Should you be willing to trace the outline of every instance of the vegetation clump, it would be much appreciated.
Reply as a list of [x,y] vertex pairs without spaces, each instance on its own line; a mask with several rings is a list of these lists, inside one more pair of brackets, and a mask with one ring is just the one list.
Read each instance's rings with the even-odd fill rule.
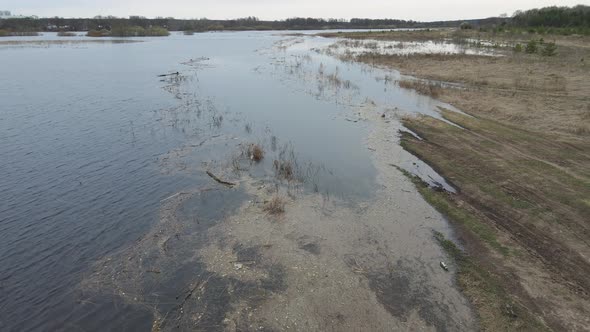
[[548,42],[550,43],[545,43],[543,44],[543,48],[541,51],[541,55],[546,56],[555,56],[557,53],[557,47],[555,43],[553,42]]
[[251,160],[257,162],[261,161],[264,157],[264,151],[260,145],[256,144],[250,144],[248,148],[248,155],[250,159]]
[[9,29],[0,29],[0,37],[4,37],[21,36],[38,36],[39,34],[38,32],[32,31],[13,31]]
[[294,175],[294,170],[291,162],[287,160],[274,160],[273,164],[277,177],[284,179],[289,180],[293,179]]
[[285,212],[285,206],[286,204],[283,198],[277,194],[275,194],[265,205],[263,209],[265,211],[270,214],[276,215],[281,214]]
[[460,24],[460,29],[464,30],[468,30],[473,29],[473,25],[470,23],[468,22],[464,22]]
[[92,37],[110,37],[108,36],[117,37],[142,37],[165,36],[169,36],[170,34],[168,30],[162,27],[156,26],[145,28],[138,26],[129,26],[121,25],[113,27],[111,30],[104,29],[98,30],[90,30],[87,34],[87,36]]
[[440,85],[427,82],[411,80],[402,80],[397,84],[402,88],[414,90],[418,93],[422,95],[429,96],[435,98],[439,96],[442,90]]
[[538,44],[536,40],[535,39],[531,39],[527,44],[525,48],[525,52],[528,54],[533,54],[537,53],[538,49]]

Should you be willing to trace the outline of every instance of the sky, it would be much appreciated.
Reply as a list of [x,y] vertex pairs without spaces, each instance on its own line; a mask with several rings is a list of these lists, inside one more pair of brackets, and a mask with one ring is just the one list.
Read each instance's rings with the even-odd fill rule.
[[578,4],[590,5],[590,0],[353,0],[157,0],[12,0],[0,0],[0,10],[10,10],[15,15],[35,15],[43,17],[93,17],[97,15],[111,15],[125,17],[132,15],[151,17],[160,16],[164,17],[226,19],[255,16],[262,20],[284,19],[291,17],[342,18],[349,19],[354,17],[371,18],[392,18],[422,21],[451,20],[459,19],[482,18],[504,14],[512,15],[515,11],[554,5],[563,6],[572,6]]

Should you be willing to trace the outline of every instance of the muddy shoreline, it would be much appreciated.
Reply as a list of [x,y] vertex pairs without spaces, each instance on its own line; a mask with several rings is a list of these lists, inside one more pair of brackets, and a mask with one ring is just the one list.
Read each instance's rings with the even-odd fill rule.
[[[412,54],[403,56],[370,51],[345,58],[381,68],[395,70],[409,76],[410,82],[407,86],[420,94],[431,95],[460,109],[469,116],[441,109],[442,116],[447,123],[428,116],[406,117],[402,123],[419,136],[405,135],[401,139],[404,148],[430,164],[458,188],[458,195],[438,193],[416,184],[423,195],[432,205],[449,217],[459,236],[457,244],[465,247],[465,252],[455,251],[453,242],[443,242],[461,266],[458,282],[476,307],[483,328],[493,330],[587,330],[590,305],[587,292],[589,247],[584,235],[588,232],[588,205],[583,202],[589,193],[588,114],[586,98],[588,67],[583,64],[588,54],[586,37],[542,36],[547,40],[554,40],[559,50],[555,56],[547,57],[536,54],[520,54],[507,47],[499,47],[501,56],[495,57],[466,54]],[[446,43],[451,39],[481,40],[499,45],[525,44],[537,35],[490,34],[447,30],[442,32],[382,33],[377,35],[348,33],[341,37],[363,40],[411,40],[416,37]]]
[[[375,124],[366,142],[373,152],[373,162],[379,171],[377,180],[380,185],[376,198],[363,202],[354,202],[294,188],[294,184],[277,186],[267,180],[225,171],[218,173],[238,184],[233,188],[212,183],[212,188],[184,191],[162,202],[160,222],[146,236],[124,251],[97,264],[95,272],[82,284],[87,294],[92,294],[91,285],[100,285],[100,292],[109,289],[131,306],[149,303],[154,319],[152,330],[188,329],[227,330],[384,330],[388,329],[417,330],[474,330],[477,325],[468,302],[458,291],[454,279],[455,267],[450,263],[450,273],[440,268],[439,263],[447,258],[433,238],[434,231],[452,236],[440,215],[425,202],[398,169],[392,166],[396,154],[403,153],[398,145],[387,142],[397,135],[371,106],[364,106],[359,115]],[[276,192],[286,200],[285,212],[278,215],[266,214],[264,206]],[[170,306],[165,299],[148,292],[153,287],[179,289]],[[208,208],[204,201],[224,201],[222,211],[214,205]]]

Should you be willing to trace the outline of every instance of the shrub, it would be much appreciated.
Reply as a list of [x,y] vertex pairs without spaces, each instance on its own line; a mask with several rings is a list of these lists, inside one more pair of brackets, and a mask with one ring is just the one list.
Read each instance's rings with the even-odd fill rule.
[[518,43],[514,46],[513,51],[517,53],[521,53],[523,50],[523,46],[519,43]]
[[528,54],[532,54],[537,53],[538,48],[536,40],[533,39],[529,41],[526,46],[525,51]]
[[557,54],[556,52],[557,48],[556,44],[554,42],[544,43],[544,48],[542,49],[541,54],[544,56],[553,56]]
[[473,28],[472,24],[471,24],[467,22],[464,22],[460,24],[460,29],[464,30],[473,29]]

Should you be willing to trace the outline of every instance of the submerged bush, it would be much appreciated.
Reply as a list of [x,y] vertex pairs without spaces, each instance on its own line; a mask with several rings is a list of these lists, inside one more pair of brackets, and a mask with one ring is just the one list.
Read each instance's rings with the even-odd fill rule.
[[248,148],[248,155],[250,159],[250,160],[258,162],[262,160],[264,157],[264,151],[260,145],[256,144],[251,144]]

